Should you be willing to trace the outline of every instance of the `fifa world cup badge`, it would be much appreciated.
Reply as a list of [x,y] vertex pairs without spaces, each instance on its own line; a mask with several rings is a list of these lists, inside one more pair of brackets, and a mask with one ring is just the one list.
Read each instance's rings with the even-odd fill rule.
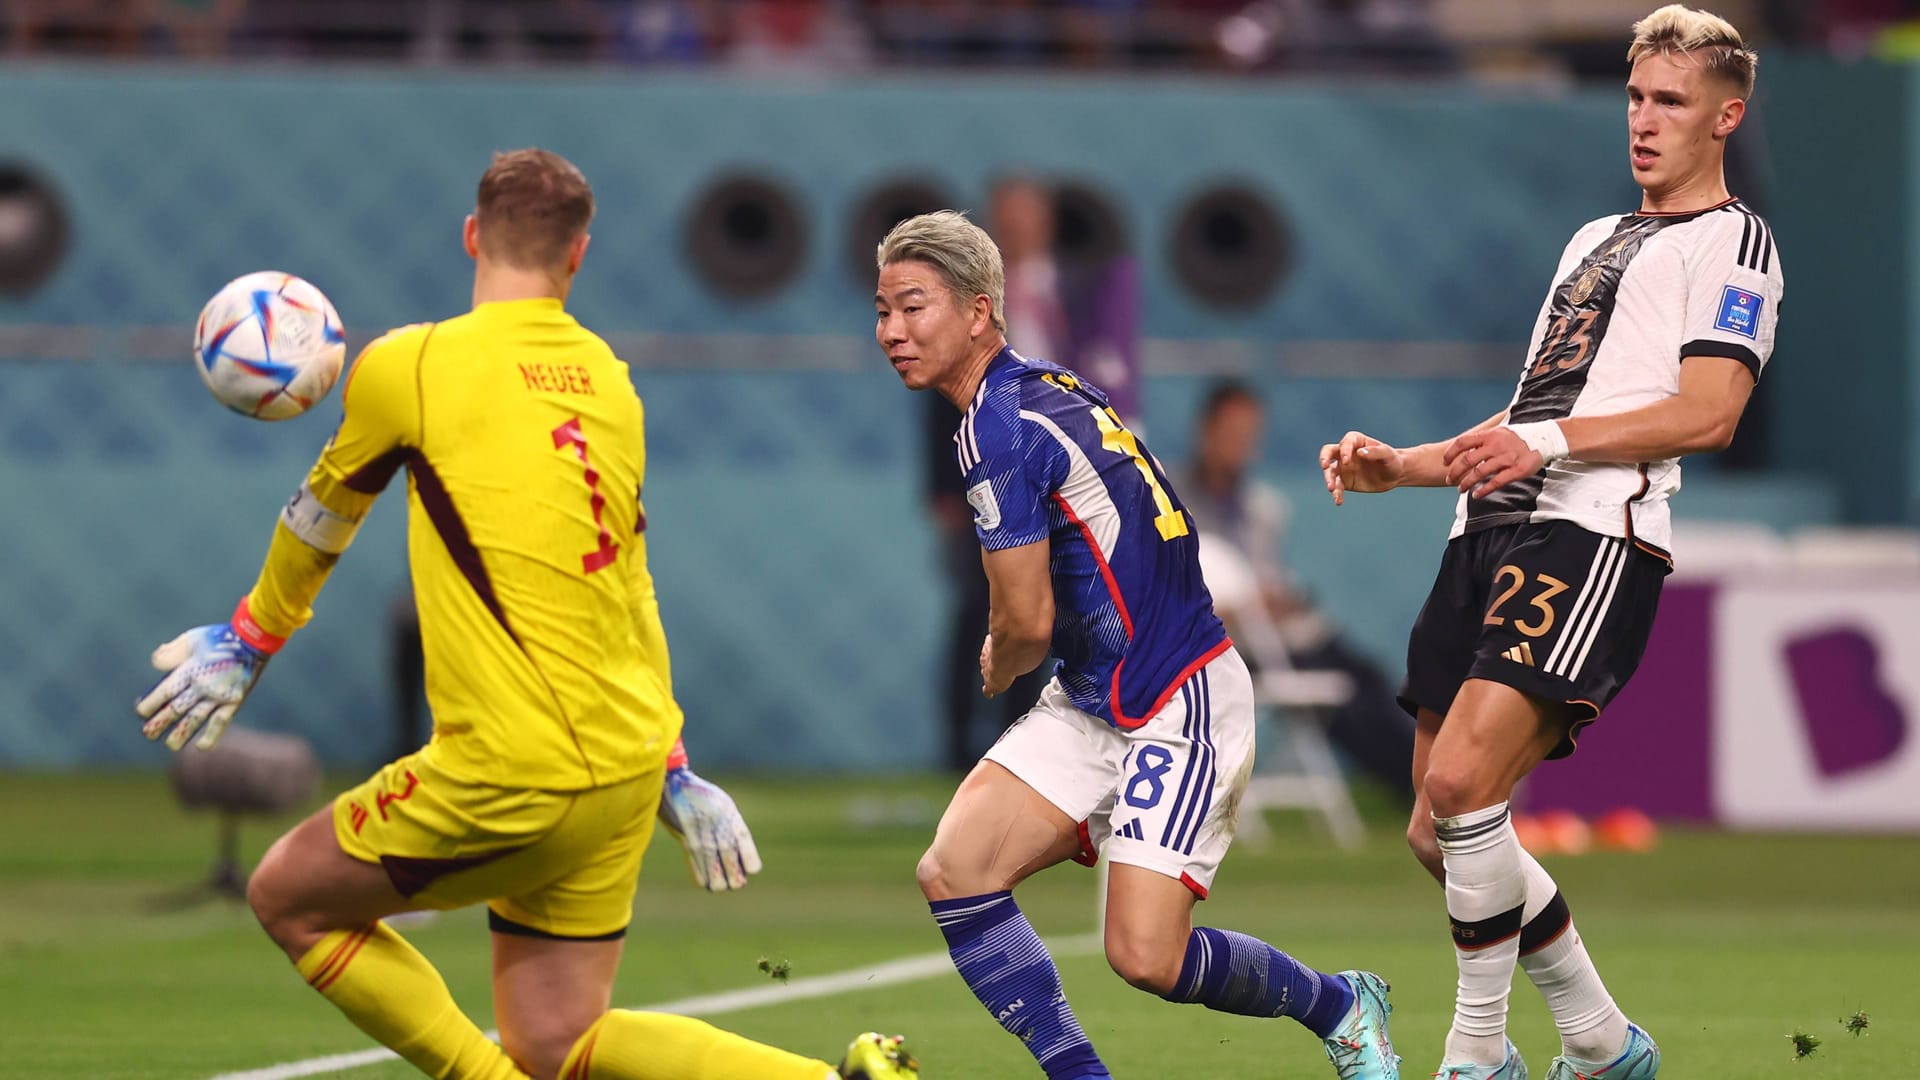
[[983,481],[968,489],[966,498],[975,511],[974,521],[976,526],[983,530],[991,530],[998,527],[1001,521],[1001,514],[990,481]]

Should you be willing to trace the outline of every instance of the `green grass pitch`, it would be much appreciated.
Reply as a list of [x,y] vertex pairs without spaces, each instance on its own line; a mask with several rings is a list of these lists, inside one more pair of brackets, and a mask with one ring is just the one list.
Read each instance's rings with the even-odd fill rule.
[[[204,874],[212,851],[212,820],[177,810],[160,776],[2,777],[0,789],[0,1077],[195,1078],[364,1048],[370,1043],[301,982],[240,907],[221,903],[158,912],[155,902]],[[1918,1080],[1920,1070],[1920,846],[1913,838],[1759,837],[1669,831],[1653,855],[1598,854],[1548,860],[1617,999],[1662,1043],[1669,1080]],[[666,838],[648,861],[616,1001],[629,1006],[771,984],[756,962],[787,960],[796,980],[942,948],[913,882],[913,867],[951,784],[941,779],[762,781],[725,778],[754,825],[768,869],[745,894],[712,897],[694,889]],[[1440,894],[1406,855],[1391,813],[1374,813],[1371,843],[1357,856],[1335,852],[1296,816],[1275,815],[1276,841],[1264,850],[1236,849],[1197,919],[1259,935],[1321,968],[1372,967],[1394,982],[1394,1034],[1409,1078],[1431,1072],[1449,1019],[1454,974]],[[1095,954],[1062,957],[1064,983],[1082,1021],[1118,1077],[1307,1078],[1331,1075],[1316,1041],[1289,1021],[1239,1018],[1163,1003],[1125,987]],[[858,1030],[906,1032],[933,1080],[1038,1077],[1022,1049],[992,1023],[955,975],[728,1014],[714,1021],[754,1037],[829,1058]],[[409,931],[482,1026],[490,1026],[485,921],[470,910]],[[1025,885],[1019,898],[1044,937],[1062,940],[1092,929],[1093,877],[1069,865]],[[1511,1030],[1538,1076],[1558,1045],[1539,998],[1519,980]],[[248,826],[249,854],[255,857],[285,821]],[[1796,1062],[1789,1036],[1801,1030],[1822,1040],[1815,1055]],[[413,1075],[391,1062],[342,1074],[367,1080]],[[1841,1021],[1861,1010],[1872,1020],[1865,1035],[1849,1036]]]

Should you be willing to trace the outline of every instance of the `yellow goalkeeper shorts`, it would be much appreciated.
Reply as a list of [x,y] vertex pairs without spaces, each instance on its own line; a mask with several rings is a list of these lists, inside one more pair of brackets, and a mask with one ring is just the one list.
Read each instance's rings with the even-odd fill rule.
[[340,847],[352,858],[382,865],[397,890],[420,907],[445,910],[488,901],[495,931],[573,939],[602,939],[620,936],[629,924],[641,861],[652,836],[664,779],[664,767],[616,785],[579,791],[561,792],[496,787],[453,778],[435,767],[427,749],[399,759],[333,801],[333,824]]

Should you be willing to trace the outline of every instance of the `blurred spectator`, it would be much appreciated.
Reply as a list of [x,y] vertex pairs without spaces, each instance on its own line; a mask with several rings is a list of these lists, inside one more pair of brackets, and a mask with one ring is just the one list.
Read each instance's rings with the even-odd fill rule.
[[231,38],[248,8],[249,0],[148,0],[145,13],[147,26],[158,33],[167,50],[184,57],[202,58],[222,55],[228,51]]
[[140,0],[13,0],[0,10],[8,16],[11,32],[9,36],[13,51],[91,54],[137,54],[142,48],[142,14]]
[[1258,0],[1218,23],[1217,46],[1233,65],[1248,68],[1272,67],[1291,70],[1348,70],[1428,72],[1449,70],[1455,65],[1452,50],[1433,24],[1430,0]]
[[721,0],[598,0],[608,31],[606,50],[608,58],[625,63],[695,63],[711,59],[725,31],[726,14],[721,8]]
[[855,18],[846,0],[751,0],[732,6],[731,37],[728,58],[733,65],[758,71],[842,70],[866,67],[872,60],[872,47],[866,27]]
[[1063,22],[1066,59],[1075,66],[1088,67],[1108,66],[1130,55],[1133,49],[1137,20],[1143,5],[1142,0],[1065,0]]
[[1353,698],[1329,715],[1328,736],[1355,764],[1411,804],[1413,721],[1397,703],[1394,687],[1377,665],[1353,649],[1290,575],[1280,558],[1290,512],[1284,495],[1250,475],[1263,436],[1264,406],[1249,385],[1230,381],[1217,384],[1206,395],[1194,427],[1194,448],[1185,473],[1173,477],[1175,488],[1202,533],[1227,541],[1253,570],[1265,611],[1219,611],[1232,633],[1241,634],[1235,624],[1258,618],[1275,629],[1273,647],[1285,656],[1262,655],[1263,649],[1248,649],[1245,656],[1254,668],[1281,662],[1295,670],[1331,670],[1345,673],[1353,684]]
[[989,229],[1003,256],[1006,278],[1005,313],[1008,340],[1021,355],[1067,364],[1064,354],[1069,338],[1067,311],[1060,295],[1060,274],[1053,252],[1055,229],[1052,193],[1036,180],[1014,176],[996,183],[989,197]]
[[1122,249],[1101,257],[1087,258],[1062,270],[1062,290],[1067,310],[1068,341],[1059,361],[1085,376],[1106,393],[1113,407],[1128,427],[1144,435],[1145,421],[1142,407],[1140,342],[1141,298],[1138,263],[1132,252]]

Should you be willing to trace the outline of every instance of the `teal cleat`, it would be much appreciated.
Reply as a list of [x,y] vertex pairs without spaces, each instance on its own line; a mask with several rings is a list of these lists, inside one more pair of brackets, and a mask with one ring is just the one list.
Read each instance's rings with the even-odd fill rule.
[[1563,1055],[1553,1058],[1546,1080],[1654,1080],[1662,1057],[1657,1044],[1637,1025],[1629,1023],[1627,1040],[1621,1053],[1608,1063],[1596,1064]]
[[1369,972],[1345,971],[1336,976],[1346,981],[1354,995],[1354,1003],[1335,1030],[1323,1040],[1326,1052],[1340,1080],[1399,1080],[1400,1057],[1394,1053],[1388,1030],[1388,1018],[1392,1010],[1388,999],[1389,983]]
[[1476,1064],[1442,1064],[1437,1072],[1432,1075],[1440,1080],[1528,1080],[1529,1072],[1521,1056],[1511,1040],[1507,1040],[1505,1046],[1506,1056],[1503,1062],[1495,1066]]

